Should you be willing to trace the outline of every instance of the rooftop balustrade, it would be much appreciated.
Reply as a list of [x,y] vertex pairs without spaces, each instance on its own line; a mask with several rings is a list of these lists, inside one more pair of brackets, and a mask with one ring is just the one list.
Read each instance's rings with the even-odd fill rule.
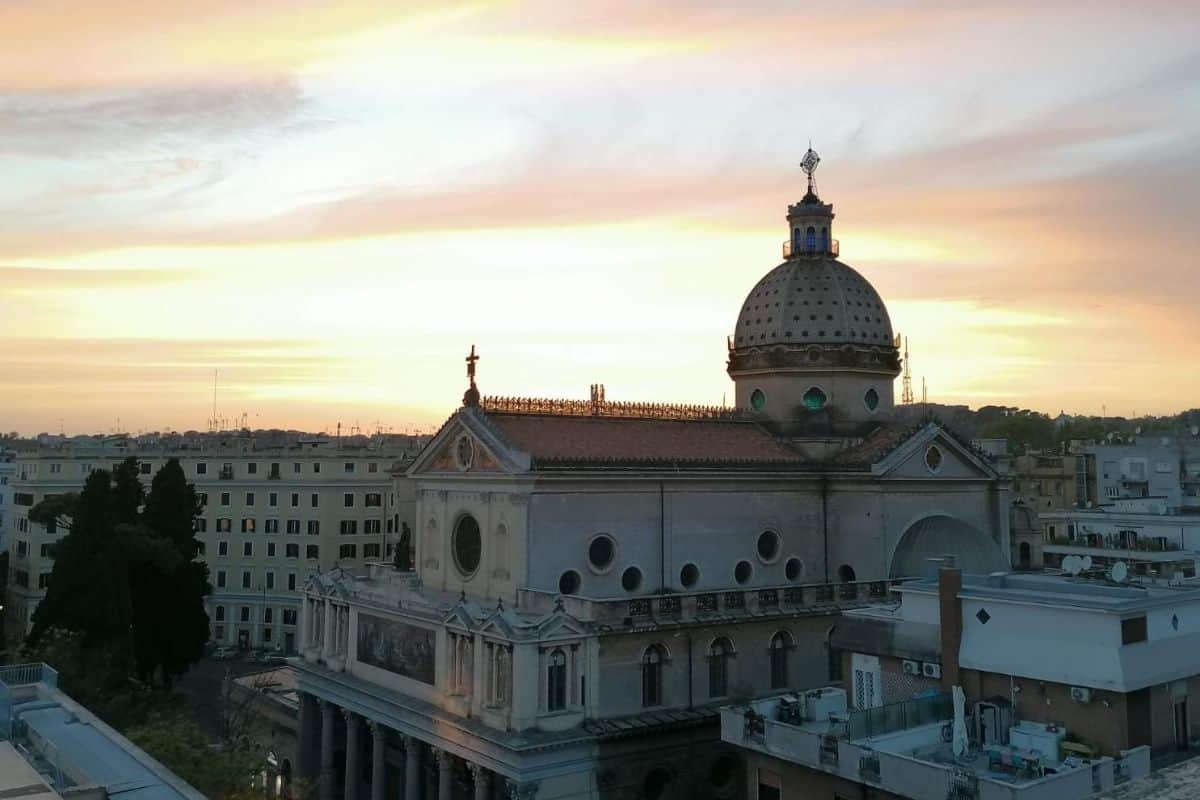
[[840,242],[836,239],[825,241],[818,240],[814,242],[800,241],[794,242],[785,240],[782,245],[782,254],[784,259],[807,257],[829,257],[838,258],[840,250]]

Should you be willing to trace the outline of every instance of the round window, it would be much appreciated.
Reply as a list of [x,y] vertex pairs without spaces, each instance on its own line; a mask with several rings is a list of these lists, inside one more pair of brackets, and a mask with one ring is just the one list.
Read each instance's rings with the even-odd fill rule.
[[730,755],[721,755],[711,765],[709,775],[710,783],[717,793],[723,795],[730,794],[735,787],[735,781],[737,776],[738,766],[736,758]]
[[680,583],[685,587],[689,588],[695,585],[699,578],[700,572],[698,567],[693,563],[688,563],[683,566],[680,573]]
[[823,408],[827,401],[827,396],[820,388],[813,386],[803,395],[803,402],[806,408],[810,410],[819,410]]
[[481,537],[479,525],[473,516],[466,514],[457,521],[452,537],[452,550],[457,569],[465,576],[473,575],[479,567],[481,556]]
[[789,558],[785,565],[785,574],[788,581],[797,581],[803,574],[803,562],[797,558]]
[[573,570],[568,570],[562,574],[559,580],[559,593],[565,595],[573,595],[578,593],[581,585],[581,577],[579,573]]
[[766,400],[765,395],[761,390],[755,389],[752,393],[750,399],[751,405],[756,411],[760,411],[764,408]]
[[867,390],[864,396],[864,402],[868,410],[873,412],[877,409],[880,400],[878,392],[873,388]]
[[588,548],[588,559],[594,570],[601,571],[605,570],[611,566],[615,553],[615,543],[612,538],[603,534],[594,537],[591,541]]
[[749,561],[742,560],[737,563],[734,573],[735,581],[739,584],[745,584],[752,576],[753,572],[753,568]]
[[631,566],[624,570],[621,579],[622,586],[626,591],[631,592],[635,591],[641,586],[642,576],[641,570],[636,567]]
[[760,559],[765,562],[769,563],[775,560],[779,554],[781,542],[779,536],[776,532],[768,530],[760,534],[757,541],[757,552]]
[[943,456],[939,448],[935,444],[926,450],[925,457],[925,463],[928,469],[932,472],[937,472],[940,468],[943,462]]

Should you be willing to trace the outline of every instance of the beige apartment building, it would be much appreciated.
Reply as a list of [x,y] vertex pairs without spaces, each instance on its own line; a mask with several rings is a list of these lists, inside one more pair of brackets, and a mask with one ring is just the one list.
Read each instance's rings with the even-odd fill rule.
[[155,473],[171,458],[178,458],[188,480],[194,484],[204,507],[197,524],[202,556],[208,563],[213,591],[207,602],[214,644],[294,652],[301,590],[308,576],[340,566],[357,567],[389,558],[401,530],[412,525],[414,501],[402,472],[421,444],[408,436],[256,440],[252,435],[211,435],[181,441],[145,442],[122,437],[73,439],[18,453],[12,483],[9,592],[6,627],[9,638],[19,638],[31,629],[33,613],[52,579],[53,545],[65,532],[29,521],[28,510],[46,497],[79,490],[91,470],[112,469],[128,456],[137,457],[147,489]]

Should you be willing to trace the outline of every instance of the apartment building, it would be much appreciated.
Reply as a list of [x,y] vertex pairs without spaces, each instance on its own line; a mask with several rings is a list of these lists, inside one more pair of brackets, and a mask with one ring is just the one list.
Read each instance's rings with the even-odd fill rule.
[[16,472],[15,453],[7,450],[0,450],[0,551],[7,548],[9,534],[13,516],[13,490],[12,479]]
[[18,453],[12,484],[14,498],[7,630],[17,637],[30,630],[34,610],[45,593],[53,570],[53,545],[65,532],[29,521],[28,510],[48,496],[79,490],[90,471],[113,468],[129,456],[136,457],[147,489],[156,471],[173,458],[178,459],[188,480],[195,485],[204,509],[196,524],[203,559],[208,563],[213,591],[207,602],[214,644],[292,652],[295,648],[299,594],[308,576],[337,566],[358,567],[388,558],[399,531],[412,524],[414,499],[401,473],[421,442],[407,436],[342,439],[293,437],[261,441],[254,436],[211,436],[183,440],[139,441],[124,438],[75,440]]

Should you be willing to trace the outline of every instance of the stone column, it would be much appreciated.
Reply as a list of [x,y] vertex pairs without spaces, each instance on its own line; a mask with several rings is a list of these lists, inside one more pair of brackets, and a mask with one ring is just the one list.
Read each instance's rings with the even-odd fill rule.
[[489,771],[480,765],[472,763],[470,767],[474,782],[474,800],[489,800],[490,796],[490,779],[491,775]]
[[322,719],[321,728],[320,767],[318,793],[318,800],[333,800],[334,760],[335,706],[330,702],[323,700],[319,700]]
[[434,752],[438,768],[438,800],[451,800],[452,786],[452,767],[453,755],[446,751],[441,749],[435,749]]
[[372,721],[368,724],[372,738],[372,766],[371,789],[371,800],[384,800],[386,787],[385,739],[387,730],[377,722]]
[[403,800],[420,800],[421,770],[421,742],[410,735],[403,738],[406,753],[405,772],[405,788]]
[[327,600],[325,602],[324,615],[322,657],[327,658],[333,655],[334,641],[333,637],[335,625],[334,618],[334,609],[331,601]]
[[315,740],[318,734],[317,728],[320,722],[316,699],[310,694],[301,691],[299,697],[298,734],[296,776],[306,779],[311,779],[316,775],[317,771]]
[[357,800],[357,791],[359,780],[359,759],[360,749],[359,733],[361,725],[361,716],[343,709],[346,725],[345,775],[343,800]]

